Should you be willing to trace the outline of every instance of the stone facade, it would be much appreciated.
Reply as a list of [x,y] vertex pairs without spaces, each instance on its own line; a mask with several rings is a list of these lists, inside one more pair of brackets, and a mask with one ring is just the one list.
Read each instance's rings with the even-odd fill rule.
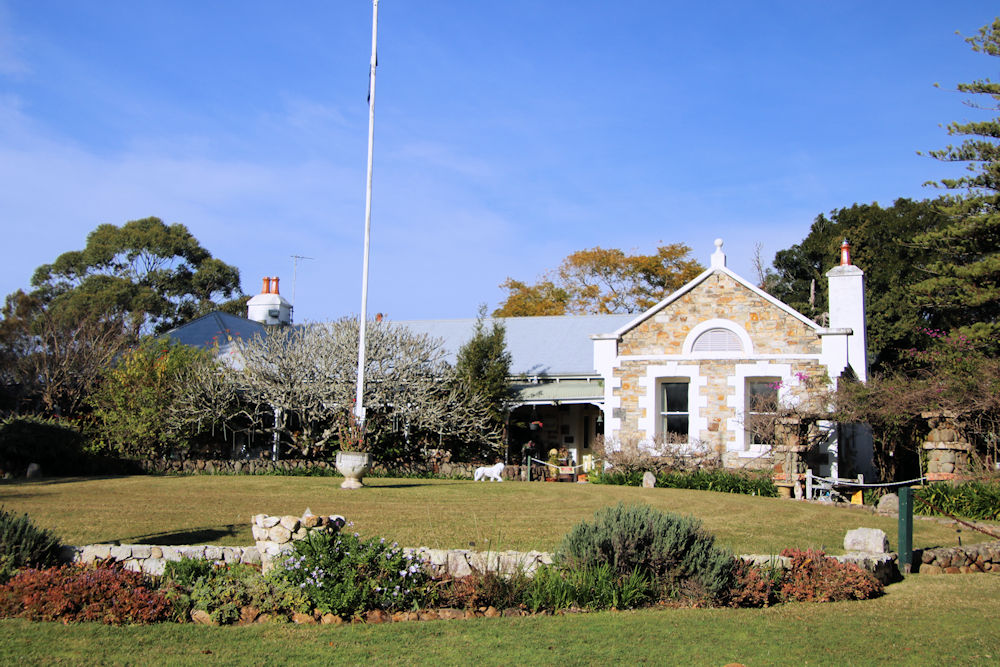
[[971,444],[963,440],[955,415],[947,414],[924,413],[920,415],[926,420],[930,429],[922,448],[927,453],[927,479],[931,481],[953,480],[961,478],[969,473],[969,458],[973,448]]
[[982,572],[1000,572],[1000,541],[965,546],[923,550],[915,554],[915,561],[918,565],[916,571],[922,574],[962,574]]

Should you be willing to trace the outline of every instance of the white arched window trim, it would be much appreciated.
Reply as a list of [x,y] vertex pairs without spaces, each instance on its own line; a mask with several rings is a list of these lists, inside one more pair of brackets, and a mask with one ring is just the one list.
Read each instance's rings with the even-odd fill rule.
[[[745,329],[731,320],[721,319],[711,319],[700,323],[691,329],[684,341],[682,348],[682,354],[710,358],[750,356],[754,354],[753,344],[749,335]],[[702,334],[711,329],[724,329],[733,333],[739,340],[742,346],[742,351],[716,352],[693,352],[694,343]]]

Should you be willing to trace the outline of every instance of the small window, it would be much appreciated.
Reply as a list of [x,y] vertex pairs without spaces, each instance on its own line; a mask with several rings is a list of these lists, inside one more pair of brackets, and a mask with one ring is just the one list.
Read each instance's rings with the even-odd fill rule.
[[743,352],[743,345],[739,338],[733,331],[723,328],[711,328],[700,334],[694,342],[692,348],[692,352]]
[[746,445],[774,445],[774,423],[776,416],[778,404],[777,397],[780,380],[776,378],[748,378],[746,386],[746,431]]
[[660,418],[660,432],[669,439],[686,442],[689,434],[688,382],[667,381],[661,384]]

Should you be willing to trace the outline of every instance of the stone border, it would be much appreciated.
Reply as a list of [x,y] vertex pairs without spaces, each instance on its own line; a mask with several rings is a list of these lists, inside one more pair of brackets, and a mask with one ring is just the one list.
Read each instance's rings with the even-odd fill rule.
[[[258,547],[227,547],[207,545],[184,546],[91,544],[93,545],[63,547],[61,555],[64,562],[89,564],[99,561],[115,561],[123,564],[126,569],[159,576],[163,574],[167,561],[179,561],[183,558],[202,558],[219,564],[230,563],[264,564]],[[498,573],[509,575],[521,571],[530,577],[540,565],[553,563],[553,554],[547,552],[485,551],[432,549],[425,547],[402,549],[423,561],[430,574],[437,576],[449,575],[455,578],[462,578],[474,574]],[[831,557],[843,563],[850,562],[872,572],[884,585],[898,578],[897,557],[895,553],[876,554],[862,553],[849,553]],[[784,568],[789,567],[791,558],[769,555],[740,555],[745,560],[760,565],[770,564]]]
[[962,574],[982,572],[1000,572],[1000,541],[956,547],[947,547],[934,549],[914,550],[915,571],[924,574]]

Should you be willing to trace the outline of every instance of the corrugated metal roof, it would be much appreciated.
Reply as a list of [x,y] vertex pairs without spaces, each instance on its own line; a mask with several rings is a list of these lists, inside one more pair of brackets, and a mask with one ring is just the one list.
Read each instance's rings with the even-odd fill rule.
[[[636,315],[587,315],[496,318],[505,325],[507,347],[512,355],[512,375],[543,376],[584,376],[597,375],[593,365],[593,344],[590,335],[611,333],[633,319]],[[168,335],[184,344],[207,348],[217,343],[222,353],[227,352],[233,338],[251,338],[257,334],[266,334],[268,328],[259,323],[220,311],[216,311],[171,330]],[[404,326],[416,334],[424,334],[442,340],[448,362],[454,364],[459,349],[472,337],[476,318],[461,319],[393,321],[392,324]],[[485,323],[487,327],[492,326],[492,319],[488,318]]]
[[[590,335],[613,332],[635,318],[634,314],[619,315],[587,315],[496,318],[505,325],[507,347],[512,355],[512,375],[549,376],[595,375],[596,371],[593,367],[593,342]],[[442,339],[449,363],[454,363],[459,348],[472,337],[476,320],[469,318],[450,320],[420,320],[398,321],[393,323],[405,326],[415,333],[423,334]],[[492,326],[492,319],[486,319],[486,327]]]
[[221,311],[215,311],[168,331],[167,335],[180,343],[194,347],[208,348],[218,345],[221,354],[226,354],[231,346],[233,340],[239,338],[251,339],[253,336],[266,334],[267,327],[259,323]]

